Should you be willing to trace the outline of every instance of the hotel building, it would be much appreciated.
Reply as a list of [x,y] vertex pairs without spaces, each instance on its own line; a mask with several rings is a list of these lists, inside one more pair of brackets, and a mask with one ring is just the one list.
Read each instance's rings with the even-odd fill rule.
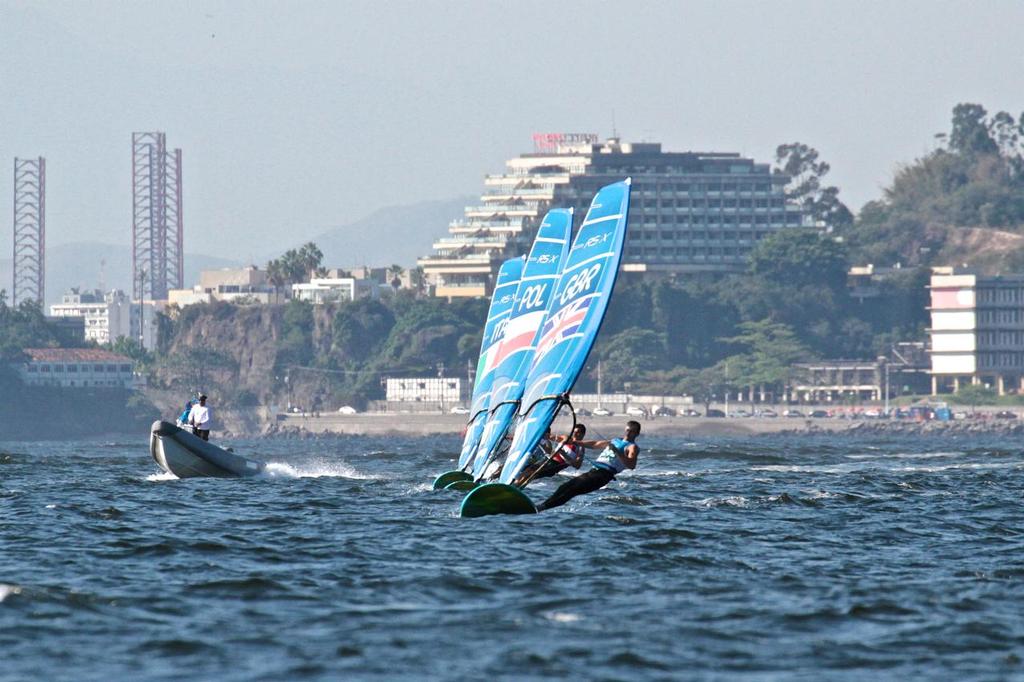
[[790,178],[772,172],[769,164],[759,163],[735,153],[663,152],[660,143],[624,143],[614,138],[601,143],[595,134],[534,135],[535,151],[507,161],[504,174],[486,176],[480,205],[465,208],[465,216],[449,225],[450,236],[435,241],[433,254],[417,261],[440,297],[488,295],[502,260],[525,253],[548,207],[574,207],[576,228],[580,227],[594,194],[604,185],[632,176],[630,220],[622,268],[624,272],[667,274],[724,273],[741,271],[753,246],[762,238],[784,229],[813,224],[801,208],[786,200],[783,189]]
[[930,283],[930,318],[932,393],[957,391],[964,383],[989,385],[1003,395],[1009,390],[1024,391],[1024,275],[986,277],[949,268],[934,268]]

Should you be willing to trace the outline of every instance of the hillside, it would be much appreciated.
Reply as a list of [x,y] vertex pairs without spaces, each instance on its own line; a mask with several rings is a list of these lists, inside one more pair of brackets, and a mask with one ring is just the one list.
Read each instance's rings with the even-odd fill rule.
[[[385,207],[359,220],[327,230],[308,240],[316,243],[325,256],[323,262],[326,267],[384,266],[396,263],[406,268],[413,267],[417,258],[430,253],[432,244],[438,238],[446,236],[449,223],[463,215],[465,206],[479,203],[475,197],[459,197],[448,199]],[[268,253],[263,262],[279,256],[283,248]]]

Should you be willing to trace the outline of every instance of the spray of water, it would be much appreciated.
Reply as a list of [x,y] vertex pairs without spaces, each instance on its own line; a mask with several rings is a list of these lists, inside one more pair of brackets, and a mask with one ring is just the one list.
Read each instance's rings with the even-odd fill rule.
[[316,460],[296,465],[280,462],[268,462],[262,475],[271,478],[305,478],[338,477],[361,480],[375,480],[381,477],[362,473],[344,462],[334,461],[327,462]]

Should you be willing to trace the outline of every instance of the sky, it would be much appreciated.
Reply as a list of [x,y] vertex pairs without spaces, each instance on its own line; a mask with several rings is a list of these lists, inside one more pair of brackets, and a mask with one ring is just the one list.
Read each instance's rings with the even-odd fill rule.
[[817,148],[833,168],[829,180],[853,209],[878,196],[898,166],[934,149],[934,133],[948,130],[951,107],[966,100],[1019,115],[1024,108],[1024,52],[1021,48],[1023,2],[836,2],[649,2],[495,1],[465,2],[119,2],[0,0],[0,242],[10,245],[13,157],[47,157],[47,242],[53,244],[92,241],[128,244],[131,224],[130,143],[132,131],[164,130],[169,146],[183,148],[186,250],[242,260],[276,252],[333,226],[346,224],[385,206],[480,193],[484,174],[502,171],[505,160],[531,150],[534,132],[613,132],[628,141],[660,141],[668,151],[734,151],[768,162],[780,142],[802,141]]

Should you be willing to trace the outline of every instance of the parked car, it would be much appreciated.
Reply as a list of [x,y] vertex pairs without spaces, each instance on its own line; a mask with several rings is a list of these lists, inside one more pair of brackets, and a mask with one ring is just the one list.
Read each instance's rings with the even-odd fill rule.
[[614,413],[606,408],[599,407],[593,410],[593,416],[599,416],[603,417],[614,416]]
[[952,414],[954,420],[965,420],[969,418],[968,412],[964,411],[957,411]]
[[764,418],[777,418],[778,414],[773,410],[769,408],[758,411],[756,416]]
[[806,416],[799,410],[795,409],[787,409],[783,412],[783,416],[789,418],[802,418]]
[[827,418],[830,416],[828,412],[824,410],[814,410],[809,413],[810,418]]
[[728,414],[731,417],[748,417],[752,415],[745,410],[734,410]]
[[451,414],[461,415],[465,415],[470,413],[470,409],[466,407],[462,406],[456,406],[451,408],[450,413]]
[[1001,410],[996,412],[994,416],[1000,419],[1017,419],[1018,415],[1012,411],[1006,410]]
[[654,415],[658,417],[672,417],[677,416],[677,412],[673,408],[665,406],[660,406],[654,411]]
[[701,416],[700,412],[695,409],[691,408],[686,408],[682,411],[681,415],[685,417],[697,417]]
[[726,416],[723,410],[716,409],[708,409],[705,416],[707,417],[722,418]]
[[868,409],[863,412],[863,418],[876,419],[882,418],[883,415],[881,410],[872,408],[873,409]]
[[631,405],[626,408],[625,414],[629,416],[642,417],[646,418],[648,415],[646,408],[638,405]]
[[353,415],[359,413],[356,409],[350,406],[343,406],[338,409],[339,414],[349,415]]
[[588,417],[593,415],[592,411],[588,409],[584,408],[576,408],[575,411],[576,416],[581,417]]

